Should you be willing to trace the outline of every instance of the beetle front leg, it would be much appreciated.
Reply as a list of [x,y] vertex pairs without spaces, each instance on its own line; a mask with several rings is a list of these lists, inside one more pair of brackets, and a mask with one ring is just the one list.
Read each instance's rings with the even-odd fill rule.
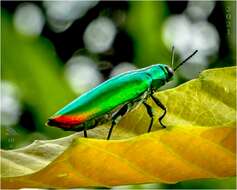
[[112,132],[114,125],[118,123],[118,121],[120,118],[121,117],[126,114],[126,113],[128,109],[128,105],[127,104],[123,106],[112,118],[112,124],[107,137],[107,140],[109,140],[112,133]]
[[166,127],[162,122],[162,120],[166,114],[167,110],[166,112],[166,107],[161,103],[159,99],[155,97],[151,94],[151,97],[158,107],[159,106],[163,111],[164,109],[164,111],[163,115],[159,117],[159,121],[160,125],[164,128],[166,128]]
[[143,103],[146,108],[147,112],[151,119],[150,124],[148,128],[148,132],[150,132],[153,124],[153,118],[154,114],[153,116],[153,111],[152,107],[148,104],[144,102]]

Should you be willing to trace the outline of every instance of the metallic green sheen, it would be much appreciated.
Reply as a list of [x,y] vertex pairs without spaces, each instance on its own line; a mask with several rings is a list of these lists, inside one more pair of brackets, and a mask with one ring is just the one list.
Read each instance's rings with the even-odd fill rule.
[[57,117],[63,115],[88,115],[86,121],[95,118],[102,116],[105,114],[110,112],[119,106],[123,105],[136,99],[137,98],[141,97],[144,93],[152,90],[156,90],[169,80],[168,76],[167,65],[160,64],[156,64],[149,67],[133,71],[130,71],[114,77],[106,81],[95,88],[85,93],[76,99],[54,114],[52,118]]

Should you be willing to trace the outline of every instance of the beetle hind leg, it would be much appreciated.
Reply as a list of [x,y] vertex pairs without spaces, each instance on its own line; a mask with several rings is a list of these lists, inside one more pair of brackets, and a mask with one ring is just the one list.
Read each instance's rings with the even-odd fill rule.
[[82,130],[84,131],[84,137],[87,138],[87,130],[86,129]]
[[92,129],[98,125],[98,121],[94,120],[92,120],[88,123],[90,124],[85,125],[85,123],[83,127],[84,137],[87,138],[88,136],[87,135],[87,131],[88,129]]
[[109,131],[107,138],[107,140],[109,140],[112,133],[113,127],[118,123],[122,116],[123,116],[127,113],[128,109],[128,104],[124,105],[112,118],[112,124]]
[[112,124],[109,131],[107,138],[107,140],[109,140],[112,133],[113,128],[116,123],[115,120],[112,120]]

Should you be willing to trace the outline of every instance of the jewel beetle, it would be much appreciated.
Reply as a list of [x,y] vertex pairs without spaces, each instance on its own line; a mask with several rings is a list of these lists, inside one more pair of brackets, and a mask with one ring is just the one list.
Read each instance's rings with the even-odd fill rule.
[[[155,103],[159,107],[165,112],[159,117],[159,124],[164,128],[166,127],[162,121],[167,111],[165,107],[158,98],[153,95],[158,89],[171,79],[175,71],[189,59],[198,52],[198,49],[173,69],[167,65],[163,64],[157,64],[144,68],[124,73],[114,77],[102,83],[96,87],[83,94],[57,112],[51,117],[47,121],[46,125],[62,128],[63,130],[76,131],[84,131],[84,136],[87,137],[87,130],[109,121],[113,121],[112,122],[107,138],[110,139],[113,128],[125,114],[134,108],[138,103],[142,103],[145,107],[149,116],[151,119],[148,128],[148,132],[150,132],[153,124],[153,114],[152,107],[145,102],[149,96]],[[174,48],[172,48],[172,52],[171,61],[173,66]]]

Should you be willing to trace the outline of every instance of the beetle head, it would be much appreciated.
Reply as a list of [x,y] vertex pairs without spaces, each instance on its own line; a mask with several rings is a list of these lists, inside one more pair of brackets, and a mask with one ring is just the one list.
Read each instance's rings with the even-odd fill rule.
[[163,65],[163,67],[166,72],[166,80],[167,82],[173,77],[174,73],[173,69],[167,65]]

